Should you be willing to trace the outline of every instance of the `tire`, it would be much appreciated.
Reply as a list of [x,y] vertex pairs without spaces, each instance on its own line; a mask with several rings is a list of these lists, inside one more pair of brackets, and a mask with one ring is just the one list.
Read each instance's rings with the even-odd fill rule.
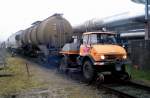
[[85,82],[92,82],[94,80],[95,76],[95,71],[93,67],[93,64],[89,61],[85,61],[82,67],[82,72]]
[[66,57],[63,57],[60,62],[60,63],[58,67],[58,71],[62,73],[67,73],[68,69],[67,71],[68,66],[67,62]]

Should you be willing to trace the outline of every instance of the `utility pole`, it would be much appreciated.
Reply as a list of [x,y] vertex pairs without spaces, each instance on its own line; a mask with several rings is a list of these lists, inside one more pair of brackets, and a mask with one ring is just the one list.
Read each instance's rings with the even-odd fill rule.
[[150,26],[149,13],[149,9],[148,5],[150,2],[149,0],[145,0],[145,40],[149,40],[150,38]]
[[150,5],[150,0],[130,0],[136,3],[140,3],[145,5],[145,20],[144,18],[145,22],[144,20],[145,24],[145,40],[150,40],[150,24],[149,11],[149,6],[147,5]]

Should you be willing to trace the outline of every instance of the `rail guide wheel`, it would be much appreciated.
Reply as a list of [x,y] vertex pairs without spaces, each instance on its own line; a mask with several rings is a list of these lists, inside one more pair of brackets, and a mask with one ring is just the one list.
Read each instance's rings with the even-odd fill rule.
[[120,73],[115,73],[115,77],[122,81],[126,82],[131,80],[131,75],[127,72],[118,72]]

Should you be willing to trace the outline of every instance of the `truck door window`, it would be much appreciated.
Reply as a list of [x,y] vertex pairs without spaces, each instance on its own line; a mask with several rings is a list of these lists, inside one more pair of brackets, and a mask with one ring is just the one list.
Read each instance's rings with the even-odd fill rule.
[[84,35],[83,38],[83,44],[87,44],[88,42],[88,35]]
[[90,35],[90,44],[96,44],[97,42],[97,34],[94,34]]

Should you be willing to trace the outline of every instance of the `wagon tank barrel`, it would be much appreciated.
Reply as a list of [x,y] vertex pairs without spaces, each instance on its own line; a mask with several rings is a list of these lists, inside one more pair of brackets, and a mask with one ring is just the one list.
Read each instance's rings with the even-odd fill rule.
[[51,47],[53,47],[58,48],[62,46],[66,43],[71,40],[71,37],[73,33],[72,27],[70,23],[64,18],[63,19],[62,14],[55,14],[51,16],[42,21],[32,24],[33,26],[25,30],[20,34],[22,42],[27,45],[29,44],[34,45],[47,45],[47,44]]

